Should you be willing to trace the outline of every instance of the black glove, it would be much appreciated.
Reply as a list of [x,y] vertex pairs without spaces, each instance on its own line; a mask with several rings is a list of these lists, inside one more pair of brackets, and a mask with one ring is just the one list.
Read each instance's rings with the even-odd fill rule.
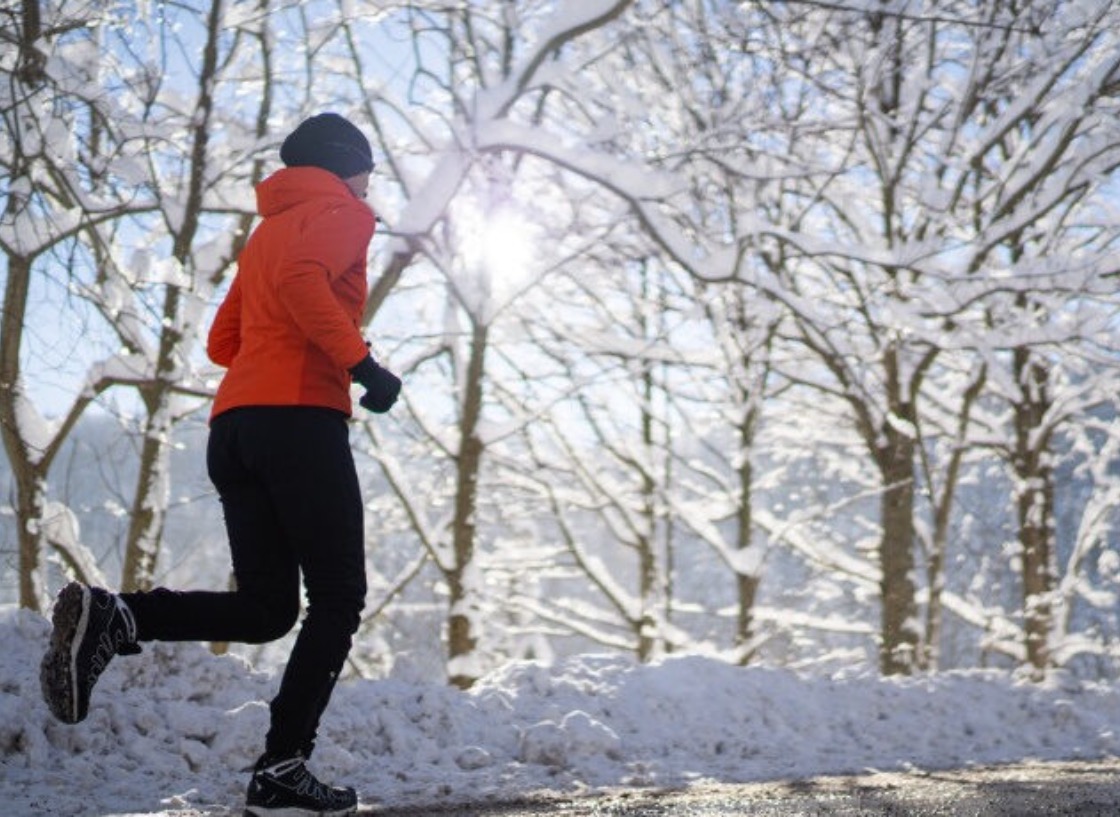
[[402,383],[399,378],[375,362],[371,356],[368,356],[349,370],[354,380],[359,383],[366,389],[366,393],[358,400],[361,406],[374,413],[385,413],[393,406],[399,395]]

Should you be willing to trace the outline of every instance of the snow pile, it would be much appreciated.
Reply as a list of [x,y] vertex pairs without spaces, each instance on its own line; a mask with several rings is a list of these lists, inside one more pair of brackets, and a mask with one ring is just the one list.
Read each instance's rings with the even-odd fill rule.
[[[355,785],[366,803],[412,805],[501,799],[538,791],[581,793],[600,787],[678,785],[700,780],[755,781],[877,769],[940,768],[1026,759],[1098,758],[1120,750],[1120,689],[1059,678],[1040,686],[1016,682],[1003,673],[977,672],[904,680],[806,677],[782,670],[736,668],[705,657],[681,657],[642,667],[621,656],[581,656],[552,667],[518,662],[490,675],[467,694],[440,683],[422,684],[397,680],[347,681],[339,686],[322,728],[314,765],[324,778]],[[44,617],[7,607],[0,610],[0,801],[9,815],[114,814],[236,809],[242,801],[247,767],[259,751],[276,680],[231,657],[215,657],[199,645],[147,645],[141,657],[115,660],[98,685],[88,721],[73,727],[54,722],[39,698],[38,664],[50,630]]]

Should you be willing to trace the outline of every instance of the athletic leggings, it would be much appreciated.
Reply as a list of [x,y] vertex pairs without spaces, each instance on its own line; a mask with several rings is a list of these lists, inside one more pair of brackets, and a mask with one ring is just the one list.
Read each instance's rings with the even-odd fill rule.
[[155,590],[121,595],[136,617],[139,641],[221,641],[263,643],[283,637],[295,625],[299,613],[301,572],[308,603],[307,612],[271,707],[271,724],[264,748],[269,755],[284,757],[299,753],[310,757],[319,723],[358,626],[366,592],[362,500],[349,443],[346,416],[331,409],[297,406],[235,408],[212,419],[207,454],[208,472],[222,502],[237,588],[229,592]]

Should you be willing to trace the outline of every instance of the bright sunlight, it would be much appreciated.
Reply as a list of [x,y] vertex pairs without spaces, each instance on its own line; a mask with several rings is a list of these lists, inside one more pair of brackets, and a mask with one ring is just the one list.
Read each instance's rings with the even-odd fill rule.
[[532,278],[537,262],[537,231],[534,225],[512,206],[502,206],[486,212],[484,208],[467,206],[455,214],[464,271],[495,299],[498,304],[503,304],[518,294]]

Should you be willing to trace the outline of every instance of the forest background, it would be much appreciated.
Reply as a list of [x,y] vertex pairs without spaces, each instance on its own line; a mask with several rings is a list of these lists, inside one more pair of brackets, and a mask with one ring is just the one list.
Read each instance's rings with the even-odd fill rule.
[[[384,417],[356,414],[351,431],[365,487],[371,593],[349,672],[443,677],[463,688],[508,659],[620,650],[646,662],[676,651],[824,672],[877,670],[889,675],[983,666],[1114,679],[1120,658],[1117,427],[1117,164],[1120,153],[1120,4],[1099,0],[745,0],[505,0],[489,3],[244,0],[2,2],[0,6],[0,422],[7,468],[0,470],[0,601],[43,612],[68,576],[121,588],[225,586],[231,580],[219,506],[204,476],[205,420],[220,371],[205,360],[202,340],[254,220],[253,185],[278,167],[278,142],[303,116],[334,109],[370,133],[377,164],[369,200],[379,215],[364,328],[378,357],[405,380],[402,402]],[[278,659],[283,650],[253,648],[256,660]]]

